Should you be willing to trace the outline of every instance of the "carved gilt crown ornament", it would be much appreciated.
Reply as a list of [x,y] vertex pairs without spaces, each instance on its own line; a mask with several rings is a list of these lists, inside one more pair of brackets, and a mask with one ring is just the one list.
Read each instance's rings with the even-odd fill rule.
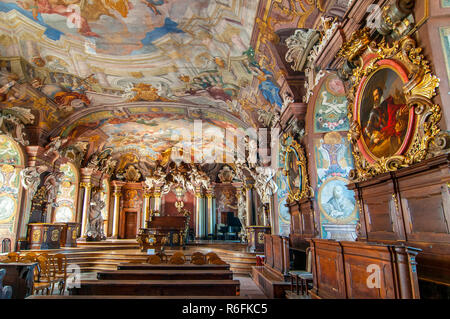
[[352,143],[355,168],[350,174],[352,181],[363,181],[377,175],[410,166],[436,154],[435,152],[447,147],[440,134],[439,123],[441,119],[441,107],[432,101],[440,80],[431,72],[429,62],[421,55],[422,50],[411,37],[405,37],[389,45],[384,39],[378,42],[371,41],[368,28],[355,32],[349,42],[344,44],[339,55],[345,59],[341,72],[347,73],[350,86],[347,96],[348,100],[348,115],[351,125],[348,137]]
[[285,147],[284,160],[284,165],[283,174],[287,177],[288,191],[288,202],[299,201],[313,196],[313,192],[310,186],[307,167],[307,159],[304,148],[293,138],[292,134],[284,134],[282,143]]

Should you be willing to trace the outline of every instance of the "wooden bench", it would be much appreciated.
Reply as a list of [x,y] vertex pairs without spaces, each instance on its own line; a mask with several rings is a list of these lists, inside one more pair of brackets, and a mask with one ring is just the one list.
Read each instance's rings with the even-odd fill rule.
[[97,279],[102,280],[233,280],[233,273],[229,270],[185,270],[111,270],[109,271],[102,271],[97,273]]
[[69,288],[70,295],[119,295],[142,296],[177,296],[181,294],[188,296],[236,296],[240,285],[239,280],[212,280],[192,280],[188,281],[172,280],[87,280],[81,282],[80,287]]
[[197,270],[201,271],[210,270],[230,270],[230,264],[223,265],[219,265],[207,264],[203,265],[187,264],[175,265],[177,264],[159,264],[155,265],[151,264],[124,263],[123,263],[122,263],[117,266],[117,270]]

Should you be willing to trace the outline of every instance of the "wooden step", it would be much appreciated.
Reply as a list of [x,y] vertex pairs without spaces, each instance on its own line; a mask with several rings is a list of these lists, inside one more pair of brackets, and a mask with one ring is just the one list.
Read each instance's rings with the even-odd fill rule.
[[188,296],[202,296],[206,295],[217,296],[234,296],[238,295],[240,282],[237,280],[216,280],[212,281],[208,280],[192,280],[188,281],[172,280],[82,280],[79,287],[69,288],[70,295],[119,295],[142,296],[177,296],[182,292]]
[[97,279],[100,280],[233,280],[233,272],[229,270],[117,270],[115,271],[103,271],[97,273]]

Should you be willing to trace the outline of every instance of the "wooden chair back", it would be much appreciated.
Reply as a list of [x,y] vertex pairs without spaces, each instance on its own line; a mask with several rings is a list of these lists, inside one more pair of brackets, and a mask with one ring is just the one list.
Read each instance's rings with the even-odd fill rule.
[[51,262],[49,258],[48,259],[48,254],[39,255],[37,258],[38,266],[38,270],[37,274],[38,276],[36,281],[41,282],[50,282],[51,280],[52,275]]
[[191,257],[193,259],[195,257],[205,257],[205,255],[200,252],[194,252]]
[[217,259],[210,260],[210,262],[208,263],[215,265],[226,265],[227,263],[219,258],[215,258]]
[[148,257],[147,262],[149,264],[158,265],[156,264],[161,264],[162,262],[161,258],[157,255],[152,255]]
[[200,265],[202,265],[206,264],[206,260],[204,256],[198,256],[191,258],[191,264]]
[[213,252],[210,252],[207,254],[206,255],[207,262],[210,262],[211,260],[219,258],[217,254]]
[[8,261],[11,262],[18,262],[20,258],[20,254],[16,252],[10,252],[9,254],[8,252],[7,258],[8,256]]
[[185,263],[185,258],[178,256],[173,255],[169,260],[169,264],[173,264],[180,265]]
[[67,269],[68,263],[66,255],[59,253],[54,255],[53,254],[54,268],[54,273],[59,275],[63,275],[67,276]]

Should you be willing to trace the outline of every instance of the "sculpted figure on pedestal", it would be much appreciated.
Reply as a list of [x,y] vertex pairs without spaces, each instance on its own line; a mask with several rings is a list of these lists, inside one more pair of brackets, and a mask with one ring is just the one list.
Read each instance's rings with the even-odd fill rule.
[[101,212],[105,205],[104,201],[101,200],[101,191],[96,191],[92,196],[89,209],[88,224],[86,235],[88,241],[98,241],[106,239],[103,228],[104,222]]

